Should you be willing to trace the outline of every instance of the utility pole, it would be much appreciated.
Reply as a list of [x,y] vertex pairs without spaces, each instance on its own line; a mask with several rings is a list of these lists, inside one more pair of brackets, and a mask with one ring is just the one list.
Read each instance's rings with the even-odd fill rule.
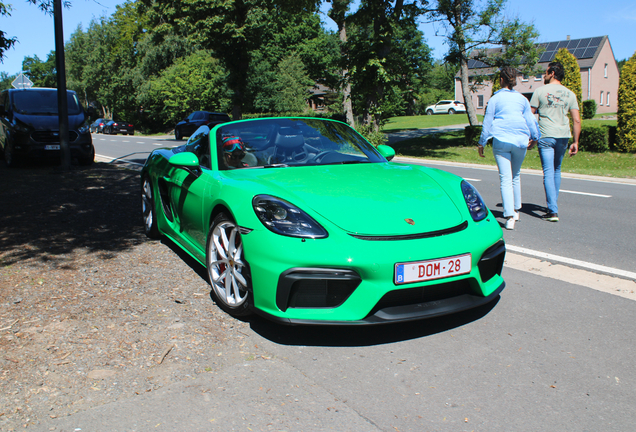
[[71,170],[71,159],[69,138],[68,107],[65,70],[64,43],[63,32],[62,7],[61,0],[54,0],[54,19],[55,41],[56,60],[57,82],[58,111],[59,121],[59,132],[61,155],[61,166],[63,170]]

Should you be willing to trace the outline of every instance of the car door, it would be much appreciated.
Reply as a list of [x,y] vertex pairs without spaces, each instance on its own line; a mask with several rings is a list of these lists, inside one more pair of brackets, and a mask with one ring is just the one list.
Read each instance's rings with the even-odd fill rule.
[[204,259],[208,231],[209,215],[205,205],[215,193],[214,190],[218,189],[209,166],[210,157],[209,148],[209,128],[204,126],[198,129],[188,141],[184,149],[194,154],[199,158],[200,164],[199,169],[189,169],[173,167],[170,176],[171,189],[170,194],[171,205],[175,212],[178,220],[178,230],[184,247],[197,256]]
[[435,107],[435,113],[438,114],[443,113],[447,113],[449,106],[449,102],[447,101],[440,101]]

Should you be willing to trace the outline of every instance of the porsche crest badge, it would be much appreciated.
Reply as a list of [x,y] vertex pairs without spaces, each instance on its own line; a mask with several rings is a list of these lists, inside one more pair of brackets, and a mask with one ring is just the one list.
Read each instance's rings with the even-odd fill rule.
[[409,218],[405,219],[406,222],[411,225],[415,225],[415,221],[413,219]]

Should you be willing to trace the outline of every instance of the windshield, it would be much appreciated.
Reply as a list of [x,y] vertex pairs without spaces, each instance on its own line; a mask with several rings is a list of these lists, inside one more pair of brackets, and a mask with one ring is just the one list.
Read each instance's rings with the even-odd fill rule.
[[[57,90],[51,89],[31,89],[27,90],[13,92],[13,104],[15,111],[21,114],[42,115],[57,115],[58,111]],[[68,115],[76,115],[82,112],[81,106],[75,94],[71,92],[67,92]]]
[[219,169],[228,169],[258,167],[268,168],[280,167],[387,162],[360,134],[344,123],[321,119],[280,118],[245,121],[222,126],[217,129],[216,137],[219,165]]

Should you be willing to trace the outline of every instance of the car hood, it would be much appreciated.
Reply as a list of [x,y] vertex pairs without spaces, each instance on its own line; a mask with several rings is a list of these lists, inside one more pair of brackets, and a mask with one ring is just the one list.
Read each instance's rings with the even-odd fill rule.
[[[29,115],[16,113],[14,115],[16,120],[27,126],[27,127],[37,131],[44,130],[59,130],[59,117],[57,114]],[[68,124],[69,130],[77,130],[85,120],[85,115],[81,112],[80,114],[70,115],[68,117]]]
[[363,235],[408,235],[447,229],[462,223],[464,219],[453,200],[431,175],[431,168],[393,163],[369,163],[354,165],[336,165],[309,167],[293,167],[278,169],[240,170],[244,173],[255,174],[261,187],[265,186],[271,192],[265,192],[285,199],[304,210],[311,210],[346,231]]

